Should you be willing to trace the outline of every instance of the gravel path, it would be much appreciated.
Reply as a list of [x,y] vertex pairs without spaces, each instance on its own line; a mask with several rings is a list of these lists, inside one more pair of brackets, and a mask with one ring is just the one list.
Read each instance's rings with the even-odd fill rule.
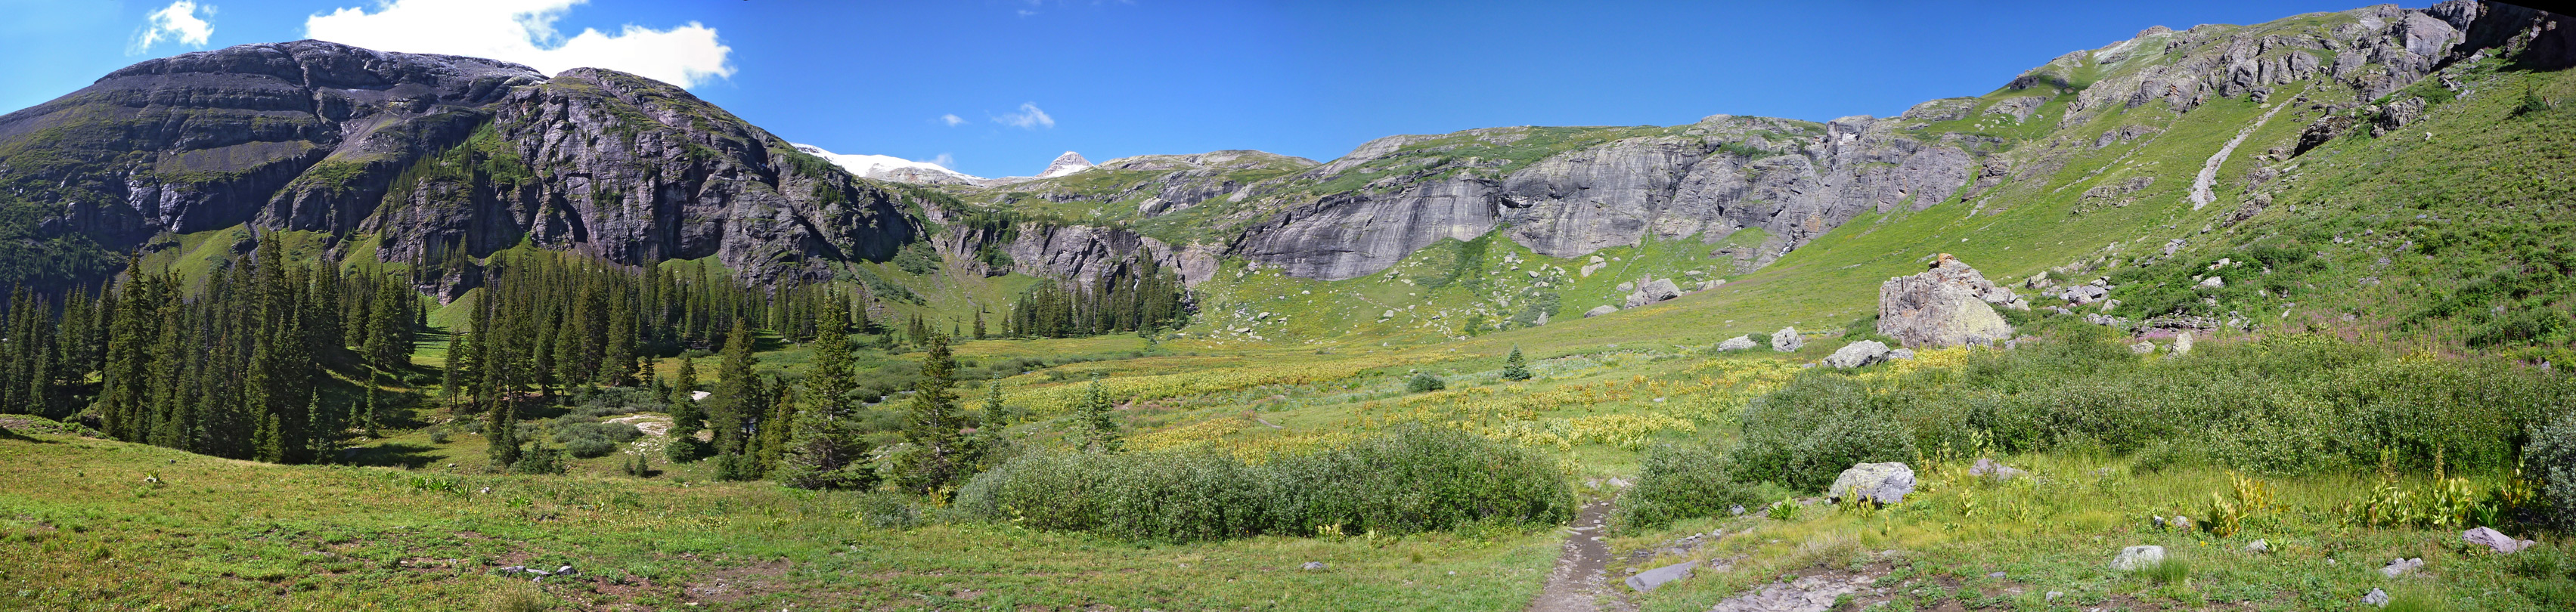
[[1600,533],[1611,505],[1604,501],[1583,506],[1563,546],[1563,551],[1541,594],[1527,608],[1528,612],[1630,612],[1635,609],[1613,588],[1625,588],[1619,582],[1604,575],[1610,550]]

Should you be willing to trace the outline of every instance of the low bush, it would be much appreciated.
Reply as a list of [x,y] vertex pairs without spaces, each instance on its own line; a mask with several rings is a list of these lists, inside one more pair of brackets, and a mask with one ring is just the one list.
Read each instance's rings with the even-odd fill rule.
[[2562,416],[2549,423],[2533,426],[2530,435],[2530,442],[2525,451],[2522,469],[2525,476],[2537,482],[2536,496],[2541,515],[2548,526],[2567,531],[2576,531],[2576,412]]
[[1638,480],[1622,501],[1618,521],[1625,529],[1659,528],[1678,520],[1728,514],[1735,507],[1759,508],[1766,500],[1779,498],[1782,492],[1736,479],[1726,465],[1727,460],[1718,450],[1706,445],[1661,445],[1650,450],[1642,459]]
[[1052,451],[1026,453],[972,479],[959,494],[957,507],[972,516],[1010,521],[1038,529],[1092,531],[1131,540],[1185,542],[1260,535],[1397,534],[1455,528],[1469,523],[1551,524],[1570,519],[1575,503],[1562,471],[1544,455],[1462,431],[1422,426],[1404,426],[1373,437],[1308,452],[1270,457],[1259,464],[1204,450],[1122,454]]
[[[634,425],[626,423],[592,422],[564,422],[560,420],[554,427],[554,441],[563,444],[565,452],[576,458],[593,458],[605,456],[614,452],[623,445],[641,437],[642,433]],[[563,419],[577,419],[578,417],[567,416]]]
[[1418,393],[1443,390],[1447,387],[1445,381],[1439,376],[1426,372],[1420,372],[1408,378],[1406,388],[1409,393]]

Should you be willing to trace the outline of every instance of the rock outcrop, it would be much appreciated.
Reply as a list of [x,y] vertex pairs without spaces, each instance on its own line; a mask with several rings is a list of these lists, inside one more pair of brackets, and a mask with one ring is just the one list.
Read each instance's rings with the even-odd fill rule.
[[1906,464],[1899,462],[1857,464],[1841,473],[1825,494],[1828,499],[1839,501],[1847,497],[1855,497],[1880,504],[1897,504],[1913,492],[1916,484],[1915,474]]
[[1877,332],[1895,338],[1907,348],[1935,348],[1966,345],[1985,346],[2014,337],[2012,328],[1995,311],[1990,304],[2019,302],[2009,289],[1991,283],[1971,267],[1947,254],[1940,254],[1927,271],[1911,276],[1890,278],[1880,289]]
[[1786,327],[1773,333],[1770,337],[1771,346],[1778,352],[1795,352],[1803,348],[1803,338],[1794,327]]
[[1861,367],[1878,363],[1886,360],[1890,352],[1884,344],[1876,341],[1865,340],[1850,343],[1821,360],[1824,366],[1845,369]]
[[1636,287],[1626,298],[1624,308],[1632,308],[1677,298],[1682,294],[1680,289],[1671,279],[1649,279]]

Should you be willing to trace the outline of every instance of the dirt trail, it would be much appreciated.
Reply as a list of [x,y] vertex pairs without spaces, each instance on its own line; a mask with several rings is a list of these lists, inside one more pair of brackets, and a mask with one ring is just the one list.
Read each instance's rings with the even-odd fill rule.
[[1610,552],[1601,532],[1611,504],[1597,501],[1581,509],[1563,546],[1563,551],[1541,594],[1527,607],[1527,612],[1630,612],[1634,609],[1616,589],[1625,587],[1605,574]]

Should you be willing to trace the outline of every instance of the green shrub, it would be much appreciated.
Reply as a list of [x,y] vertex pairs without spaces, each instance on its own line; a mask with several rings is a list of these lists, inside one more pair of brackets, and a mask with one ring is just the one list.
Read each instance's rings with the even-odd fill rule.
[[1444,390],[1446,386],[1445,381],[1440,377],[1427,372],[1419,372],[1408,378],[1406,388],[1408,393],[1417,393]]
[[1725,515],[1735,506],[1756,507],[1776,494],[1757,485],[1736,480],[1729,472],[1723,455],[1707,445],[1660,445],[1650,450],[1642,460],[1638,480],[1622,501],[1618,522],[1628,528],[1656,528],[1684,519]]
[[709,455],[713,449],[709,443],[692,436],[679,436],[671,439],[665,448],[665,458],[673,463],[687,463],[697,461]]
[[2531,428],[2530,441],[2524,452],[2523,468],[2525,476],[2537,481],[2537,499],[2543,523],[2564,531],[2576,531],[2576,412],[2559,417],[2552,422]]
[[[633,424],[598,422],[558,422],[555,426],[554,440],[564,445],[564,450],[576,458],[593,458],[605,456],[615,451],[623,445],[641,437],[641,432]],[[578,416],[568,416],[563,419],[578,419]]]
[[562,474],[566,471],[561,452],[550,445],[541,442],[533,445],[521,454],[520,458],[510,466],[510,472],[516,474],[537,474],[541,475]]
[[1743,436],[1731,454],[1738,479],[1776,482],[1798,490],[1822,491],[1844,470],[1858,463],[1916,460],[1915,430],[1899,420],[1893,394],[1875,393],[1858,380],[1835,373],[1810,370],[1779,391],[1750,403],[1743,414]]
[[1462,431],[1422,426],[1404,426],[1373,437],[1303,453],[1277,456],[1258,464],[1203,450],[1111,454],[1064,451],[1028,452],[972,479],[959,493],[957,507],[966,514],[1040,529],[1093,531],[1130,540],[1186,542],[1268,534],[1305,536],[1328,532],[1401,534],[1453,528],[1470,523],[1553,524],[1570,518],[1575,501],[1560,469],[1544,455]]
[[2182,584],[2187,582],[2191,573],[2190,565],[2186,561],[2173,557],[2167,557],[2139,571],[2141,577],[2160,585]]

